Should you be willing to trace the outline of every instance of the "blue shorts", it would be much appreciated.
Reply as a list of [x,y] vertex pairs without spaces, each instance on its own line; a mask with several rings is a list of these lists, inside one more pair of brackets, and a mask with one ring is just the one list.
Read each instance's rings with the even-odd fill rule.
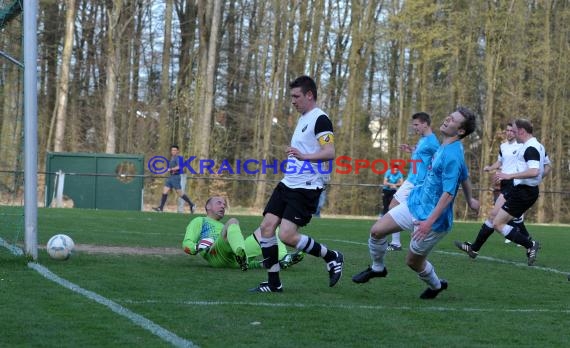
[[181,189],[181,176],[179,175],[171,175],[170,177],[166,179],[165,184],[164,186],[172,189],[179,190]]

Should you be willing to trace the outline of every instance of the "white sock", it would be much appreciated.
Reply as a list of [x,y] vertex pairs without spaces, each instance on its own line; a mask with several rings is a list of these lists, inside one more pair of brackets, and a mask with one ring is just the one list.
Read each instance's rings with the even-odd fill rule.
[[426,261],[426,266],[424,270],[418,273],[419,278],[423,281],[428,284],[429,287],[434,290],[442,288],[441,287],[441,283],[435,272],[433,265],[428,261]]
[[388,245],[386,238],[378,239],[374,239],[370,237],[368,242],[370,255],[372,260],[372,264],[371,267],[373,271],[377,272],[381,272],[385,269],[384,261],[384,257],[386,253]]
[[505,237],[512,231],[513,227],[509,225],[505,224],[501,231],[501,234]]
[[391,244],[398,246],[401,246],[400,233],[401,232],[395,232],[397,233],[393,233],[391,239]]

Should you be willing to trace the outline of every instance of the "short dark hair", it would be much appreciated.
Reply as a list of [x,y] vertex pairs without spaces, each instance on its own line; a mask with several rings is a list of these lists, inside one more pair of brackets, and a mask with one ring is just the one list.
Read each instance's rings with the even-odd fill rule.
[[526,132],[530,134],[534,133],[533,132],[533,127],[532,123],[529,120],[521,118],[520,119],[516,119],[514,122],[514,123],[518,129],[519,128],[525,129]]
[[175,148],[178,150],[179,150],[179,149],[178,145],[174,144],[172,145],[171,145],[170,149]]
[[298,77],[288,85],[291,89],[295,88],[300,87],[304,95],[308,92],[312,92],[315,102],[317,99],[317,87],[315,82],[311,77],[304,75]]
[[412,119],[414,120],[418,119],[419,120],[423,123],[427,123],[429,127],[431,124],[431,117],[428,113],[424,112],[417,112],[412,115]]
[[458,137],[462,139],[474,132],[476,128],[476,117],[474,113],[469,109],[465,107],[461,106],[460,106],[455,110],[458,112],[464,117],[464,121],[461,126],[461,130],[462,129],[466,132]]

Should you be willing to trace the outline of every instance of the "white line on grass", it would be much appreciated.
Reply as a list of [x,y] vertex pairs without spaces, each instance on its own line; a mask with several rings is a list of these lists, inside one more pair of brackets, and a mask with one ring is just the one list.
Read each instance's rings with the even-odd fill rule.
[[0,246],[1,246],[7,249],[14,255],[18,256],[22,256],[23,254],[23,250],[20,248],[14,245],[12,245],[6,242],[4,239],[0,238]]
[[[526,308],[504,309],[491,308],[439,307],[384,306],[374,305],[319,304],[317,303],[308,304],[298,303],[278,303],[235,301],[172,301],[142,300],[140,301],[125,299],[118,301],[131,304],[170,304],[196,306],[222,306],[226,305],[231,306],[238,305],[264,307],[315,308],[322,308],[355,309],[378,310],[420,311],[447,312],[463,312],[512,313],[545,313],[570,314],[570,309],[540,309]],[[567,275],[567,272],[551,268],[535,266],[529,267],[526,263],[514,262],[486,256],[478,256],[478,258],[488,261],[506,264],[554,273]],[[353,244],[367,246],[367,243],[344,240],[332,239],[322,239],[325,240],[348,244]],[[435,250],[436,253],[453,256],[464,257],[466,256],[462,253]]]
[[[487,256],[478,256],[477,259],[480,259],[493,262],[512,265],[525,268],[539,270],[552,273],[566,275],[569,273],[567,271],[563,271],[556,269],[547,267],[535,266],[530,266],[526,263],[517,262],[505,260]],[[330,241],[343,243],[348,244],[352,244],[368,246],[368,243],[357,242],[345,240],[331,239],[321,238],[322,240],[326,240]],[[436,253],[453,256],[466,257],[465,253],[451,252],[446,251],[438,250],[433,251]],[[405,250],[405,248],[402,249]]]
[[140,300],[142,301],[124,299],[120,301],[131,304],[168,304],[198,306],[233,306],[237,305],[242,306],[270,307],[299,308],[328,308],[345,309],[388,310],[411,311],[442,312],[486,312],[521,313],[545,313],[570,314],[570,309],[531,309],[527,308],[503,309],[492,308],[438,307],[431,306],[427,307],[397,306],[365,305],[329,304],[323,304],[313,303],[309,304],[297,303],[287,303],[235,301],[169,301],[147,300]]
[[[125,308],[119,304],[96,293],[82,288],[77,285],[58,276],[45,267],[33,262],[29,262],[28,267],[35,270],[44,277],[70,290],[86,297],[109,308],[114,312],[130,320],[139,326],[149,331],[155,335],[177,347],[198,347],[190,341],[184,339],[158,325],[146,318]],[[15,255],[23,255],[23,251],[16,246],[10,245],[0,238],[0,245],[7,248]]]

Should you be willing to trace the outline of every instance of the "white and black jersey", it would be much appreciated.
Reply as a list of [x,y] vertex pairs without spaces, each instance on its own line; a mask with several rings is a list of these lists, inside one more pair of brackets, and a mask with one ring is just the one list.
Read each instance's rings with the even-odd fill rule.
[[501,144],[500,147],[498,158],[501,164],[501,172],[508,174],[517,173],[517,154],[519,149],[524,145],[515,141],[511,143],[507,142]]
[[524,143],[517,153],[516,172],[523,172],[531,168],[539,169],[539,172],[537,176],[531,178],[519,179],[514,179],[514,185],[538,186],[541,183],[544,171],[545,159],[545,149],[543,145],[542,146],[534,136]]
[[[300,116],[291,141],[291,147],[299,149],[301,153],[308,154],[315,153],[321,150],[321,146],[318,139],[324,136],[333,135],[333,126],[327,114],[319,108],[315,108],[310,111]],[[287,160],[287,167],[285,171],[284,177],[281,182],[290,188],[318,189],[322,189],[326,183],[325,181],[327,172],[329,171],[328,162],[322,163],[299,160],[291,156]]]

